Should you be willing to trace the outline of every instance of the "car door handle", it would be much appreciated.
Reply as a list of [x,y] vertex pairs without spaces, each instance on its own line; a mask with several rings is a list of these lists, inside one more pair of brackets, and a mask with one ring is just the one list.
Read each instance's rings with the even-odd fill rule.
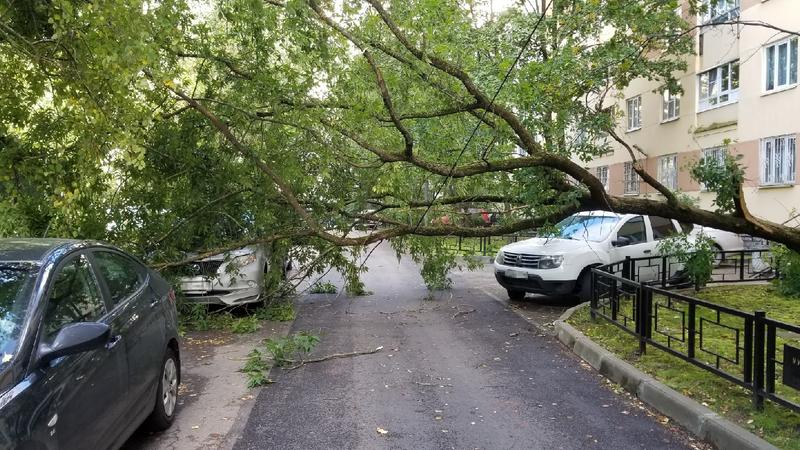
[[112,336],[108,343],[106,344],[106,348],[109,350],[113,349],[122,339],[122,335],[114,335],[116,336]]

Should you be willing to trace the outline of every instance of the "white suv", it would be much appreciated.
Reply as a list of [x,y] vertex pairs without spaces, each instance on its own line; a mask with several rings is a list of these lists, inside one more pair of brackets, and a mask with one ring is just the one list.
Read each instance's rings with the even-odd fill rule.
[[557,223],[553,235],[534,238],[506,245],[497,254],[494,264],[496,280],[506,289],[511,299],[522,299],[527,292],[550,295],[576,295],[586,302],[590,296],[590,268],[622,260],[627,256],[634,258],[656,256],[658,240],[682,231],[680,224],[674,220],[660,217],[629,214],[624,215],[603,211],[593,211],[575,214]]

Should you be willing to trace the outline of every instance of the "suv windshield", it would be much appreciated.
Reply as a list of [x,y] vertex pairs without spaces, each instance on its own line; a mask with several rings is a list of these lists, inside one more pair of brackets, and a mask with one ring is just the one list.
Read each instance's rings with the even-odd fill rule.
[[619,218],[615,216],[601,216],[573,215],[556,224],[556,233],[552,236],[565,239],[585,240],[598,242],[603,240],[607,237],[618,222]]
[[0,264],[0,370],[10,362],[15,353],[30,299],[29,291],[36,277],[36,270],[32,265],[12,264]]

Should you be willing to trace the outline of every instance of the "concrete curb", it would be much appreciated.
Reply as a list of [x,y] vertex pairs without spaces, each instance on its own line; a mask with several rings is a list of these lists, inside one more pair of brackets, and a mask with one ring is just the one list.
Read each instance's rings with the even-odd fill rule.
[[566,322],[577,309],[588,307],[588,302],[567,310],[554,324],[558,340],[583,359],[601,374],[624,387],[628,391],[636,395],[641,400],[686,428],[699,438],[711,443],[720,449],[733,450],[778,450],[775,446],[722,417],[708,408],[670,388],[598,345],[572,326]]

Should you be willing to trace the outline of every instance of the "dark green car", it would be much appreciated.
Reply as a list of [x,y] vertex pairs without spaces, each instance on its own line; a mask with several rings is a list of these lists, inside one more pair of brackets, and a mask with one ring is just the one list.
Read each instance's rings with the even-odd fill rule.
[[0,448],[39,449],[97,449],[118,448],[145,420],[152,429],[166,429],[174,419],[180,372],[175,292],[164,279],[135,258],[113,247],[95,242],[48,239],[0,239]]

